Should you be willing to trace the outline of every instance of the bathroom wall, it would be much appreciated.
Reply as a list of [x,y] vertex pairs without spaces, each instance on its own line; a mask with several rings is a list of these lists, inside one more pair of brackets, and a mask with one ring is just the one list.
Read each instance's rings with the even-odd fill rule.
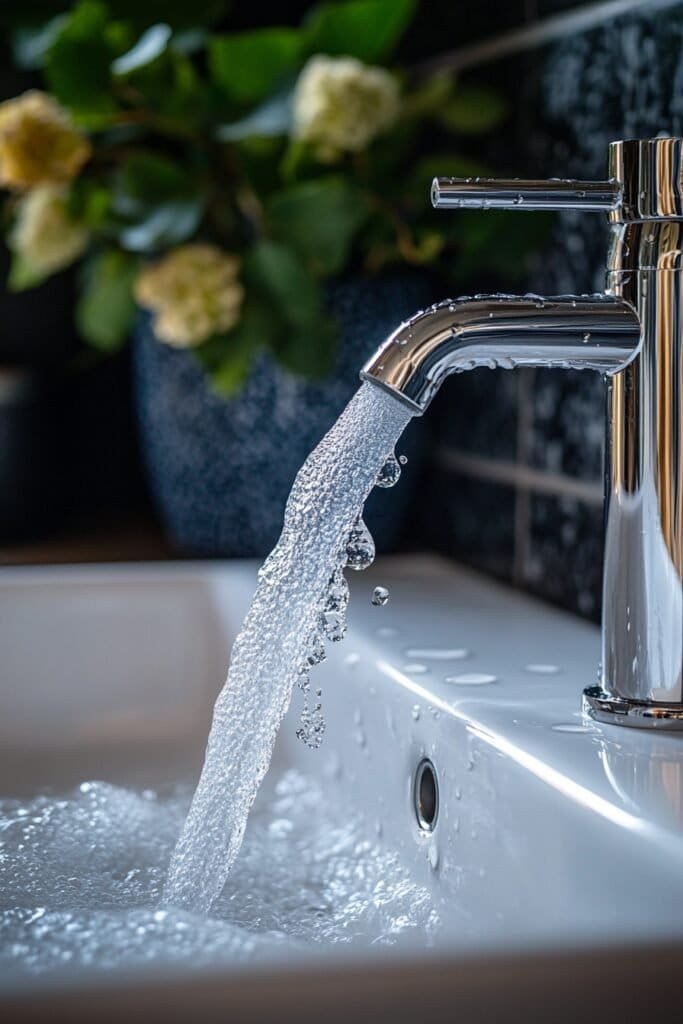
[[[449,380],[438,399],[432,499],[435,544],[444,551],[592,619],[600,617],[602,554],[602,471],[604,428],[604,383],[596,374],[535,370],[513,372],[480,370]],[[683,5],[652,2],[643,5],[594,4],[594,13],[632,8],[586,31],[565,29],[560,40],[490,64],[491,81],[523,83],[524,103],[513,112],[504,163],[507,171],[526,176],[605,177],[608,142],[621,138],[683,133]],[[606,225],[599,214],[565,213],[557,216],[548,251],[527,284],[532,290],[549,294],[599,290],[603,287]],[[539,2],[527,16],[551,14],[573,5]],[[477,281],[476,290],[485,291],[491,282]]]

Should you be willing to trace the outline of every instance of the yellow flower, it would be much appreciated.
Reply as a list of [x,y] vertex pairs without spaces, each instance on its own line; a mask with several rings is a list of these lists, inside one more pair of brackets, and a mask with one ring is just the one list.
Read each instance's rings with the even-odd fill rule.
[[68,192],[63,186],[48,185],[36,188],[20,199],[17,205],[16,221],[9,238],[10,247],[21,257],[26,265],[39,276],[46,276],[69,265],[79,257],[87,246],[89,238],[88,230],[79,222],[71,217],[68,210]]
[[155,264],[143,270],[136,281],[135,296],[140,305],[155,312],[154,329],[158,338],[172,346],[180,348],[197,346],[214,334],[229,331],[238,321],[245,290],[238,281],[239,259],[211,244],[193,243],[176,248]]
[[293,108],[293,134],[295,138],[313,144],[321,160],[332,161],[345,152],[357,152],[363,150],[373,138],[390,126],[397,116],[399,107],[399,90],[397,80],[384,69],[368,66],[353,57],[330,57],[318,55],[311,58],[301,72],[295,90]]
[[34,90],[0,104],[0,186],[24,189],[40,185],[67,182],[75,176],[92,153],[90,144],[74,127],[66,111],[50,95]]

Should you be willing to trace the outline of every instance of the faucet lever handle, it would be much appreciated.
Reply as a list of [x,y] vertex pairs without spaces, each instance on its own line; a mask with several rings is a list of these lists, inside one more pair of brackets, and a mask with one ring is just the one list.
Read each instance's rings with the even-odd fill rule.
[[432,205],[438,209],[461,208],[482,209],[516,209],[529,211],[573,209],[608,212],[618,209],[622,199],[622,187],[618,181],[580,181],[565,179],[534,180],[438,177],[433,180],[431,192]]

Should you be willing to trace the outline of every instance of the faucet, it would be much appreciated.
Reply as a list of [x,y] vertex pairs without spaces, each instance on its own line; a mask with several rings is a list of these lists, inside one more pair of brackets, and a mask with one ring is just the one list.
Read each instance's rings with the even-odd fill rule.
[[438,303],[397,327],[362,370],[361,377],[383,388],[422,415],[447,376],[479,366],[510,368],[529,366],[591,369],[606,375],[605,516],[606,529],[603,579],[602,658],[597,684],[584,689],[583,710],[600,722],[683,730],[683,138],[616,141],[609,146],[609,180],[594,183],[560,179],[541,181],[435,178],[431,200],[436,208],[503,208],[517,210],[576,209],[607,212],[611,229],[605,293],[555,297],[482,295]]

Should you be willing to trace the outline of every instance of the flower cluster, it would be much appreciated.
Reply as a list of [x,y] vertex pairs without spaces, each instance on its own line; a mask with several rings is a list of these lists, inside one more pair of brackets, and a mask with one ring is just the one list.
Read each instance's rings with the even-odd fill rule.
[[[447,71],[412,77],[391,66],[395,49],[417,11],[419,0],[322,0],[309,6],[301,24],[226,32],[229,14],[168,10],[161,25],[111,0],[67,0],[43,25],[17,12],[13,55],[31,74],[43,74],[47,91],[32,90],[0,104],[0,189],[6,189],[4,225],[11,256],[8,286],[16,290],[37,286],[45,277],[81,261],[74,319],[84,340],[109,353],[124,344],[139,308],[150,311],[157,340],[176,348],[192,348],[217,389],[228,395],[244,382],[256,353],[265,350],[289,372],[322,378],[335,364],[338,329],[326,302],[326,280],[347,272],[375,274],[394,264],[430,265],[450,245],[472,259],[486,244],[482,233],[434,225],[426,199],[432,174],[453,166],[452,133],[489,130],[500,115],[500,103],[481,87],[468,93]],[[469,174],[487,171],[464,161]]]
[[28,189],[37,186],[68,182],[77,175],[91,154],[91,145],[75,128],[68,114],[51,96],[33,89],[14,99],[0,104],[0,185],[16,189]]
[[196,243],[177,247],[161,260],[140,272],[135,285],[135,298],[141,306],[154,312],[154,329],[157,337],[172,346],[180,348],[197,346],[215,334],[229,331],[238,321],[245,290],[238,281],[239,259],[213,245]]
[[37,276],[47,276],[68,266],[81,256],[88,245],[89,233],[86,227],[69,214],[67,189],[60,185],[43,185],[30,191],[18,201],[15,223],[9,238],[10,247]]
[[312,145],[321,160],[332,162],[346,152],[357,153],[365,149],[373,139],[395,121],[399,112],[399,88],[395,77],[381,68],[367,66],[353,57],[334,58],[320,55],[312,57],[301,72],[294,95],[293,135],[297,138]]

